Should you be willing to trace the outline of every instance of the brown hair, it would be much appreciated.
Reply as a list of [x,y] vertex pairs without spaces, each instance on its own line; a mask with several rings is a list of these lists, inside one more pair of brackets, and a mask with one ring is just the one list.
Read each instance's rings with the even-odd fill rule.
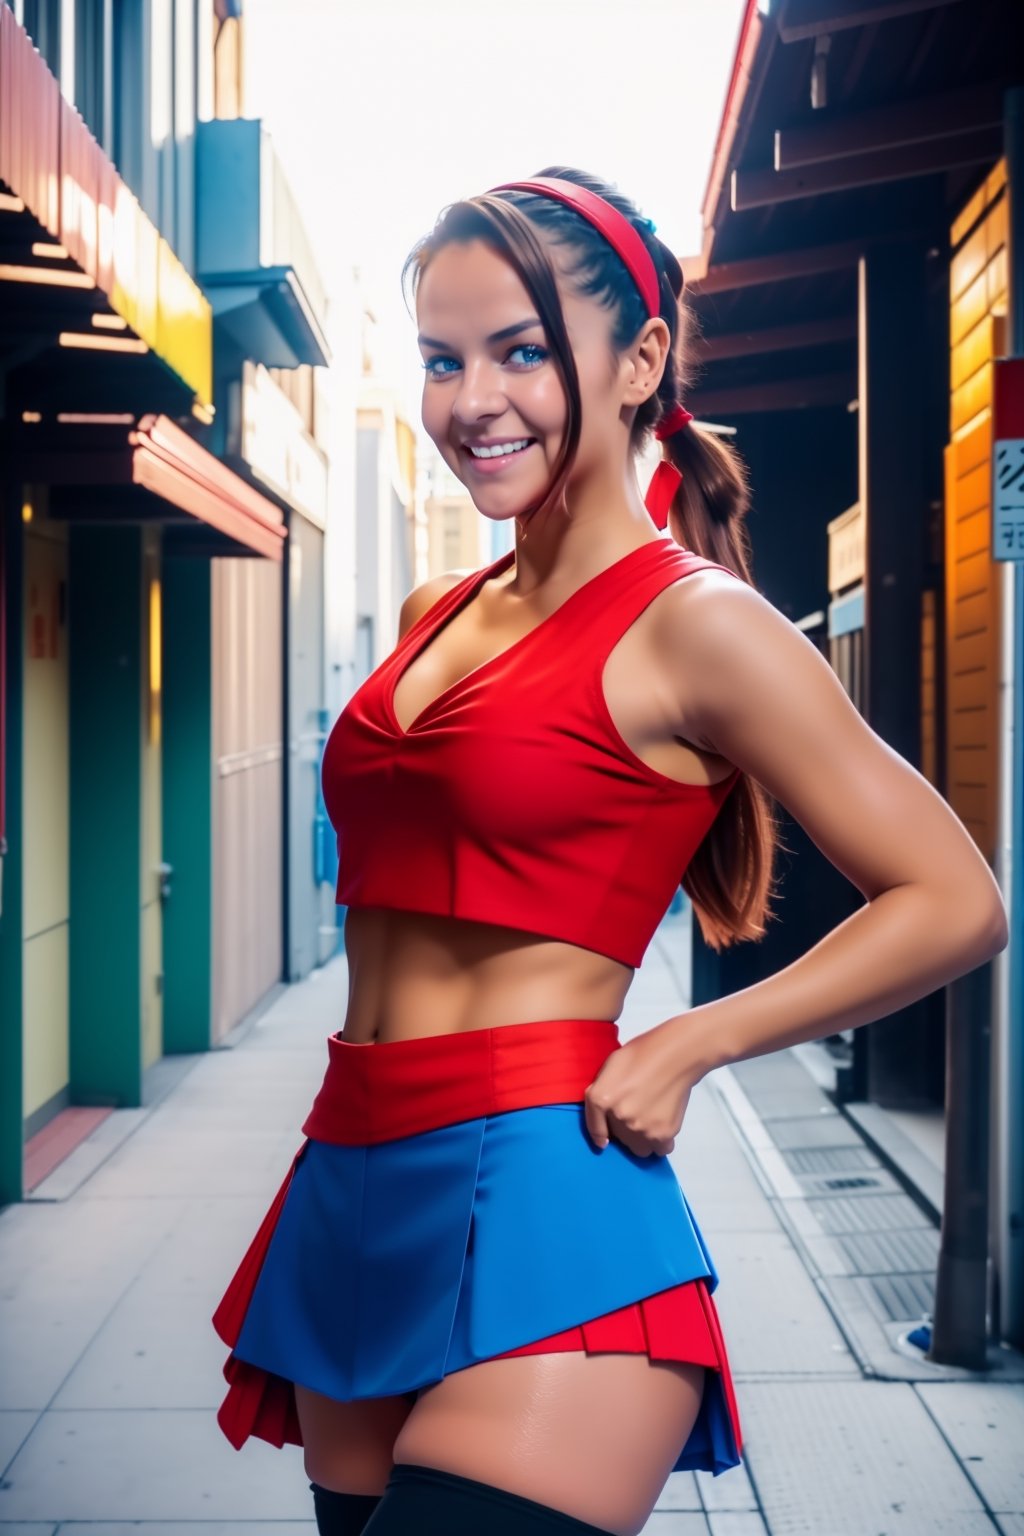
[[[499,252],[515,270],[536,305],[568,403],[568,423],[553,477],[535,514],[561,506],[580,438],[581,403],[578,376],[559,298],[555,270],[539,230],[567,253],[568,276],[580,293],[593,298],[612,312],[612,353],[628,348],[649,316],[640,294],[617,252],[595,228],[571,207],[534,193],[504,190],[453,203],[443,210],[433,230],[416,245],[403,265],[402,280],[413,272],[413,291],[433,255],[446,245],[480,239]],[[714,950],[764,936],[774,893],[773,863],[780,833],[769,796],[761,785],[741,772],[680,882],[692,902],[704,941]],[[683,473],[669,515],[668,531],[684,547],[732,570],[752,586],[750,540],[744,519],[751,501],[745,464],[729,444],[693,423],[664,441],[665,454]],[[683,297],[683,275],[677,260],[632,203],[607,182],[573,168],[550,167],[536,174],[572,181],[609,201],[634,225],[650,251],[658,274],[662,316],[669,328],[672,343],[657,393],[637,409],[630,442],[635,453],[643,450],[660,418],[683,400],[697,318]]]

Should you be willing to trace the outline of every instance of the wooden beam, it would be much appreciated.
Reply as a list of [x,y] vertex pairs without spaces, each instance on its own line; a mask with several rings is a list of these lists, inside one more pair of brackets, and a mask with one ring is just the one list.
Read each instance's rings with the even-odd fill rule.
[[858,396],[855,370],[846,372],[796,379],[777,380],[729,389],[691,391],[690,406],[699,418],[789,410],[849,405]]
[[1000,125],[1003,119],[1003,90],[994,85],[987,84],[953,92],[890,104],[858,113],[822,114],[813,125],[775,130],[775,170],[784,171],[845,157],[893,149]]
[[777,23],[780,41],[787,44],[801,41],[818,36],[921,12],[934,10],[958,0],[784,0]]
[[800,248],[711,266],[702,277],[691,285],[697,297],[791,279],[797,279],[833,271],[855,268],[864,248],[864,242],[853,241],[825,246]]
[[824,345],[838,341],[853,340],[857,335],[856,313],[852,312],[848,315],[776,327],[733,333],[726,333],[702,337],[694,349],[701,361],[715,362],[735,358]]
[[733,170],[730,207],[737,212],[840,191],[844,191],[937,173],[960,166],[995,162],[1000,156],[1003,141],[1002,128],[983,128],[971,133],[909,145],[891,152],[852,156],[799,170],[779,172],[772,170]]

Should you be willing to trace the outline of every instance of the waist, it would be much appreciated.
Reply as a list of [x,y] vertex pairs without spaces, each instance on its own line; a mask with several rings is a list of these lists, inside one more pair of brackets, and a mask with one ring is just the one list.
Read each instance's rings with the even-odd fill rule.
[[308,1138],[343,1145],[361,1145],[395,1139],[481,1116],[555,1103],[579,1102],[609,1054],[620,1046],[617,1022],[604,1019],[556,1019],[385,1042],[355,1043],[335,1034],[328,1037],[328,1067],[302,1131]]

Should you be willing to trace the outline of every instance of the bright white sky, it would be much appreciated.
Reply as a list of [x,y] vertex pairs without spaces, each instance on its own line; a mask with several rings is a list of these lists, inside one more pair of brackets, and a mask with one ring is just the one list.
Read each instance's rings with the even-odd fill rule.
[[342,289],[337,275],[358,264],[366,297],[378,321],[380,360],[418,427],[421,378],[415,332],[400,291],[401,262],[446,203],[559,162],[600,174],[633,198],[679,255],[695,253],[701,245],[701,204],[724,101],[744,0],[520,0],[500,7],[482,0],[245,0],[246,117],[264,117],[299,203],[327,289]]

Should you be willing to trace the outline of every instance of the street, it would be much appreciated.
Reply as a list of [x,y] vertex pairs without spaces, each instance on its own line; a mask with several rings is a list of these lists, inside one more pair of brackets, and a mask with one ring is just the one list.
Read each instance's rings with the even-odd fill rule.
[[[347,982],[345,958],[339,956],[298,985],[282,989],[262,1016],[239,1027],[226,1048],[162,1064],[177,1080],[145,1111],[118,1111],[25,1202],[0,1212],[0,1272],[3,1276],[0,1393],[0,1533],[26,1536],[309,1536],[316,1531],[301,1450],[252,1440],[238,1454],[215,1424],[225,1352],[209,1317],[301,1139],[299,1128],[324,1071],[324,1039],[341,1021]],[[673,1159],[721,1274],[716,1297],[733,1366],[745,1439],[746,1466],[720,1476],[673,1474],[646,1529],[648,1536],[774,1536],[794,1532],[859,1536],[1024,1535],[1024,1474],[1011,1452],[1024,1440],[1024,1384],[963,1379],[936,1370],[934,1380],[868,1379],[818,1284],[780,1220],[748,1146],[758,1130],[735,1076],[721,1068],[694,1091]],[[686,914],[666,918],[637,977],[621,1025],[624,1039],[687,1007]],[[739,1134],[737,1107],[747,1116],[746,1136]]]

